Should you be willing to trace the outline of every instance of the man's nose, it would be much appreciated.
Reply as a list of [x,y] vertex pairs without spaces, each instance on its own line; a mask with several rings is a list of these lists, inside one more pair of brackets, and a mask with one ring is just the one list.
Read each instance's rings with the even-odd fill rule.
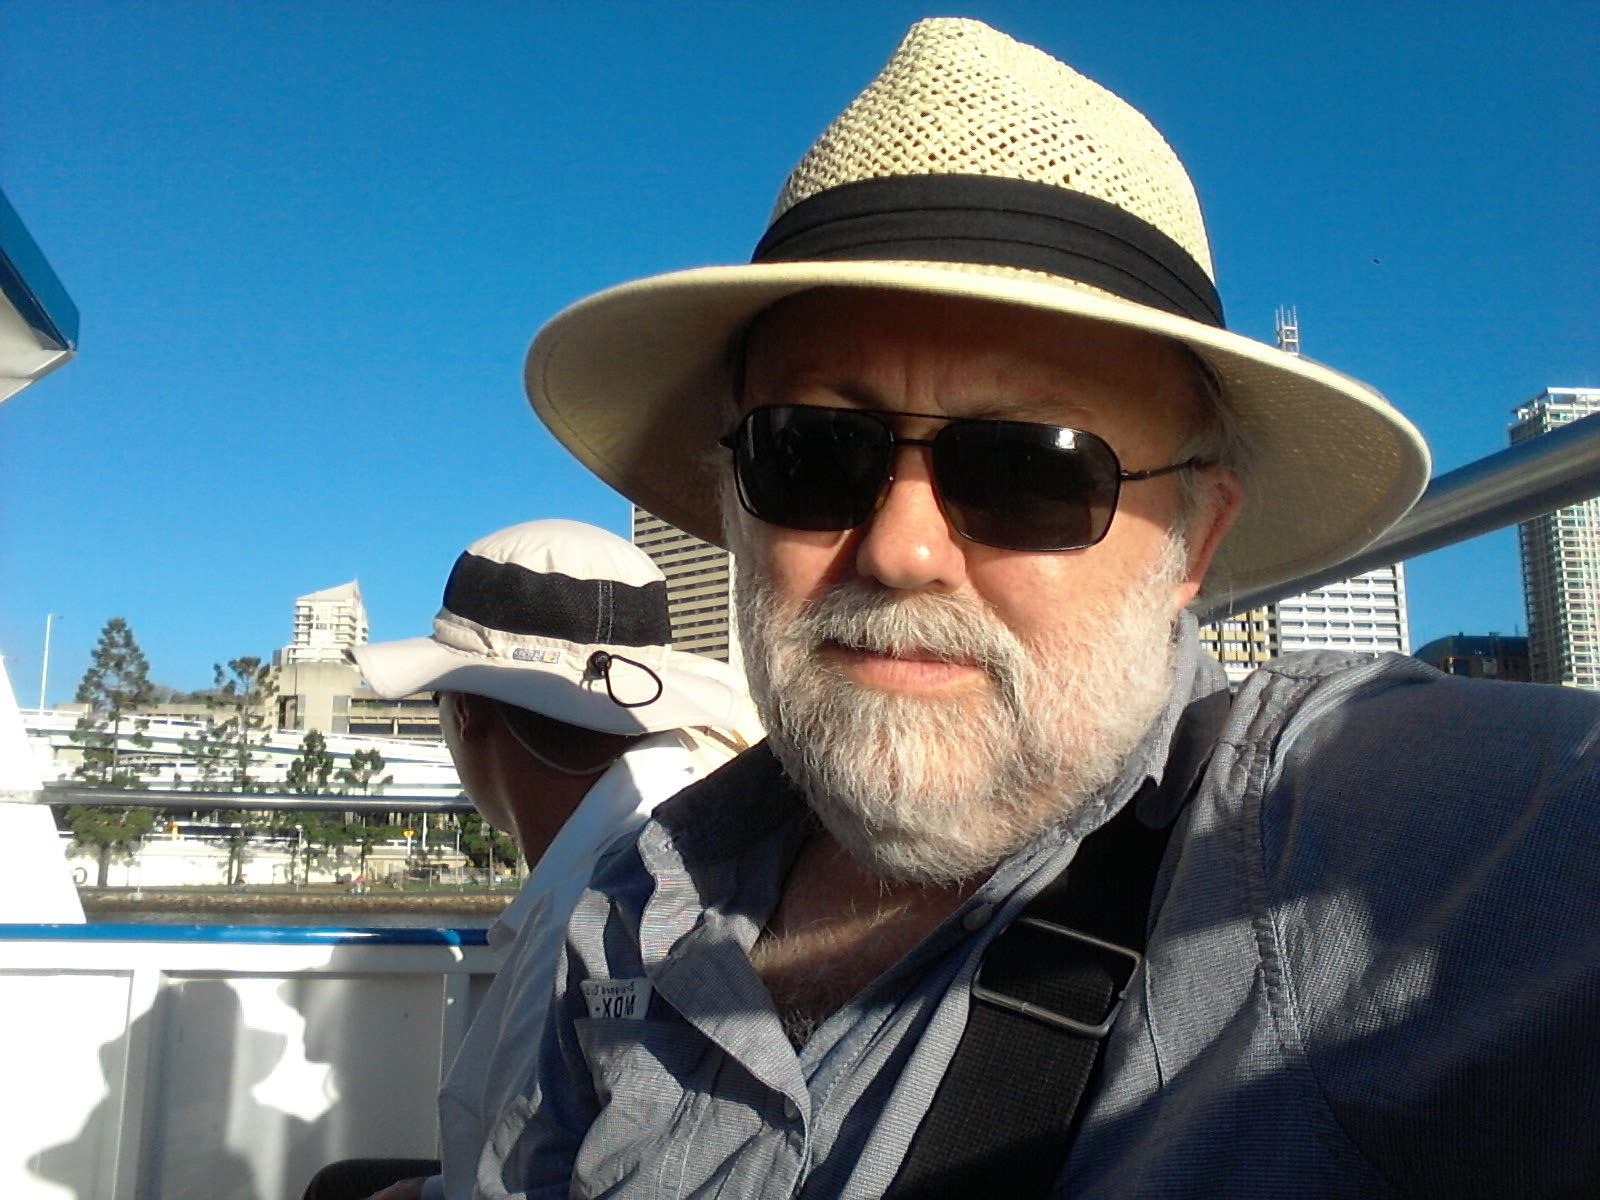
[[954,591],[965,577],[965,557],[961,539],[950,526],[937,500],[927,447],[901,445],[895,453],[894,477],[888,484],[877,510],[860,532],[856,547],[856,573],[892,589]]

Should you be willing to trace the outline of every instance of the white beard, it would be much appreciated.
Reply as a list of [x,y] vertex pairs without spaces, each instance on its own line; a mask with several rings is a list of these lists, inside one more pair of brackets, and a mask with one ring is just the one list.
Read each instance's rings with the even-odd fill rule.
[[[739,622],[751,687],[774,753],[833,837],[868,870],[890,881],[947,884],[986,871],[1051,828],[1063,825],[1116,776],[1168,697],[1172,668],[1172,587],[1187,569],[1182,538],[1172,538],[1150,573],[1107,611],[1075,613],[1065,631],[1044,643],[1024,643],[987,606],[964,596],[897,592],[854,579],[812,603],[783,603],[758,567],[759,551],[738,554]],[[935,698],[882,691],[852,682],[820,652],[829,642],[883,654],[913,650],[980,665],[989,681],[982,692]]]

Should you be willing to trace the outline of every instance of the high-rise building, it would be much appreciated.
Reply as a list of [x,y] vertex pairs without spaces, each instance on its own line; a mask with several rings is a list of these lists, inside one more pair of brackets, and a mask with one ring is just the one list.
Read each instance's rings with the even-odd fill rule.
[[1409,638],[1403,568],[1397,563],[1276,603],[1279,652],[1308,649],[1335,649],[1374,654],[1386,652],[1407,653]]
[[352,582],[297,597],[295,603],[291,642],[281,650],[278,658],[279,664],[318,662],[344,662],[346,650],[368,641],[368,621],[357,582]]
[[[1591,688],[1600,687],[1600,646],[1597,642],[1597,623],[1600,619],[1600,497],[1554,511],[1518,526],[1528,624],[1530,670],[1533,681]],[[1552,388],[1513,409],[1515,419],[1509,428],[1510,442],[1515,445],[1600,410],[1600,389]]]
[[677,649],[741,665],[732,613],[733,571],[729,552],[683,531],[634,505],[632,509],[632,541],[657,564],[666,578],[672,645]]
[[1253,671],[1276,655],[1278,645],[1276,607],[1270,605],[1235,614],[1200,627],[1199,635],[1201,645],[1220,662],[1231,686],[1239,684]]
[[[1384,567],[1208,625],[1201,630],[1201,643],[1220,660],[1231,683],[1236,684],[1258,666],[1281,652],[1311,649],[1333,649],[1367,653],[1408,652],[1409,638],[1403,569],[1399,564]],[[1275,314],[1277,348],[1298,356],[1301,343],[1296,309],[1280,307]]]

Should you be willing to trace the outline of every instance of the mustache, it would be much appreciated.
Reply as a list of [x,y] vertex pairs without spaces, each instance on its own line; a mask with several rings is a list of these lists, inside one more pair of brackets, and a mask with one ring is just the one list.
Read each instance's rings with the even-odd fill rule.
[[915,655],[975,665],[984,671],[1007,701],[1015,699],[1026,649],[997,616],[971,598],[937,593],[896,593],[857,579],[840,583],[806,605],[794,618],[790,635],[811,653],[829,642],[852,649],[893,656]]

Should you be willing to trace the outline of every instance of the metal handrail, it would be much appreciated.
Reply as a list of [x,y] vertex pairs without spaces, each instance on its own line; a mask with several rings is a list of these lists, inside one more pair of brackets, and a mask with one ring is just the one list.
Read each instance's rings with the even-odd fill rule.
[[1600,495],[1600,414],[1592,414],[1435,478],[1407,516],[1359,554],[1323,569],[1280,583],[1219,597],[1194,609],[1202,624],[1293,596],[1566,507]]
[[91,807],[141,807],[176,812],[199,811],[321,811],[365,813],[469,813],[475,811],[463,794],[449,799],[398,795],[325,793],[308,794],[221,792],[76,787],[47,784],[36,798],[46,804]]

